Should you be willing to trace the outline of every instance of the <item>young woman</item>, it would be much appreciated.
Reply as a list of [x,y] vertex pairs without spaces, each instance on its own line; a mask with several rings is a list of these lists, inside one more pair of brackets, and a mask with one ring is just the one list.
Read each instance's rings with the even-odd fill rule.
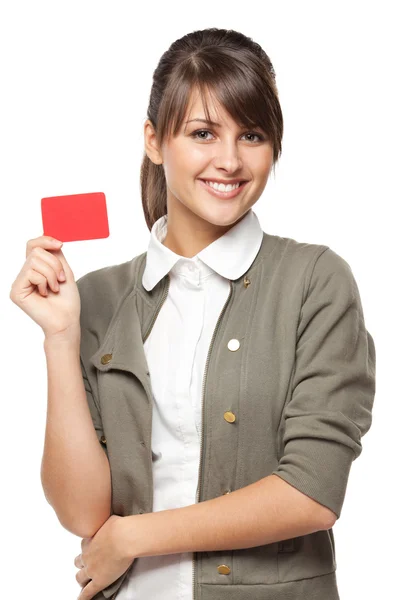
[[145,151],[141,172],[142,205],[150,234],[148,249],[128,262],[87,273],[76,282],[60,247],[44,236],[28,241],[26,264],[14,283],[11,298],[43,328],[48,371],[49,399],[42,477],[45,494],[64,526],[84,539],[75,562],[81,599],[96,598],[186,600],[298,600],[306,598],[338,599],[333,523],[340,517],[351,464],[361,453],[361,437],[370,429],[375,388],[375,346],[366,328],[357,285],[347,262],[329,247],[264,233],[252,208],[261,196],[281,152],[283,121],[272,63],[259,44],[233,30],[209,29],[190,33],[172,44],[156,67],[144,129]]

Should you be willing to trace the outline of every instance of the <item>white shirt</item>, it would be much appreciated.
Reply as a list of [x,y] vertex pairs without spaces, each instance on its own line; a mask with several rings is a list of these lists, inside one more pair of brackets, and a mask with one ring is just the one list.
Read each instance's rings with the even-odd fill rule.
[[[203,377],[207,355],[216,324],[230,291],[229,280],[241,277],[251,266],[261,246],[263,232],[256,215],[251,208],[242,220],[192,258],[181,257],[162,244],[167,232],[168,219],[166,215],[157,220],[152,227],[142,282],[145,289],[149,291],[169,272],[170,276],[169,292],[144,346],[153,393],[152,438],[154,498],[153,512],[182,507],[196,503],[199,471]],[[193,552],[163,555],[137,558],[118,592],[118,600],[193,600]]]

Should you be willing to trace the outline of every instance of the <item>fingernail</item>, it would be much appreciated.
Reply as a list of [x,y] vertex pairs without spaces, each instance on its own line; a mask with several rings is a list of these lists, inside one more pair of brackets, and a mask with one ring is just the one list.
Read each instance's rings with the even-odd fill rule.
[[63,281],[65,281],[66,277],[64,270],[61,270],[60,274],[59,275],[59,279]]

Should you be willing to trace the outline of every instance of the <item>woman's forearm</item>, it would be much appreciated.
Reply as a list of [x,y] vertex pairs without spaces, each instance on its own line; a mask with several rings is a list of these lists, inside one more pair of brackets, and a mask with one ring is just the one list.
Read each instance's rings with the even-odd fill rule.
[[48,392],[47,415],[44,449],[41,467],[41,480],[46,499],[54,509],[62,525],[71,532],[80,537],[91,537],[111,515],[111,479],[108,459],[97,438],[87,402],[80,364],[80,331],[66,339],[61,338],[44,340],[44,348],[46,357],[48,378]]
[[228,550],[258,546],[309,534],[332,526],[335,515],[327,508],[301,492],[276,475],[272,474],[260,480],[225,495],[183,507],[139,515],[127,516],[121,522],[121,546],[125,555],[131,558],[188,552]]

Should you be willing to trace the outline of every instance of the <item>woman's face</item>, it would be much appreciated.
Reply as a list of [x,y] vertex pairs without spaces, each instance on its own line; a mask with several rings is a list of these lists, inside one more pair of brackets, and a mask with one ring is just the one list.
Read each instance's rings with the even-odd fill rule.
[[[219,117],[213,109],[213,104],[208,102],[212,120],[220,125],[213,125],[192,119],[206,119],[200,95],[198,93],[191,105],[190,113],[186,115],[181,129],[176,137],[172,137],[164,143],[155,161],[163,164],[167,187],[167,200],[169,229],[176,223],[190,230],[209,234],[216,239],[236,223],[257,201],[265,188],[273,162],[273,147],[259,128],[250,129],[242,127],[235,122],[222,106],[218,105]],[[238,178],[247,181],[233,197],[217,197],[207,185],[204,180],[220,180],[227,183]],[[147,152],[153,160],[155,154]],[[150,144],[145,147],[150,150]]]

